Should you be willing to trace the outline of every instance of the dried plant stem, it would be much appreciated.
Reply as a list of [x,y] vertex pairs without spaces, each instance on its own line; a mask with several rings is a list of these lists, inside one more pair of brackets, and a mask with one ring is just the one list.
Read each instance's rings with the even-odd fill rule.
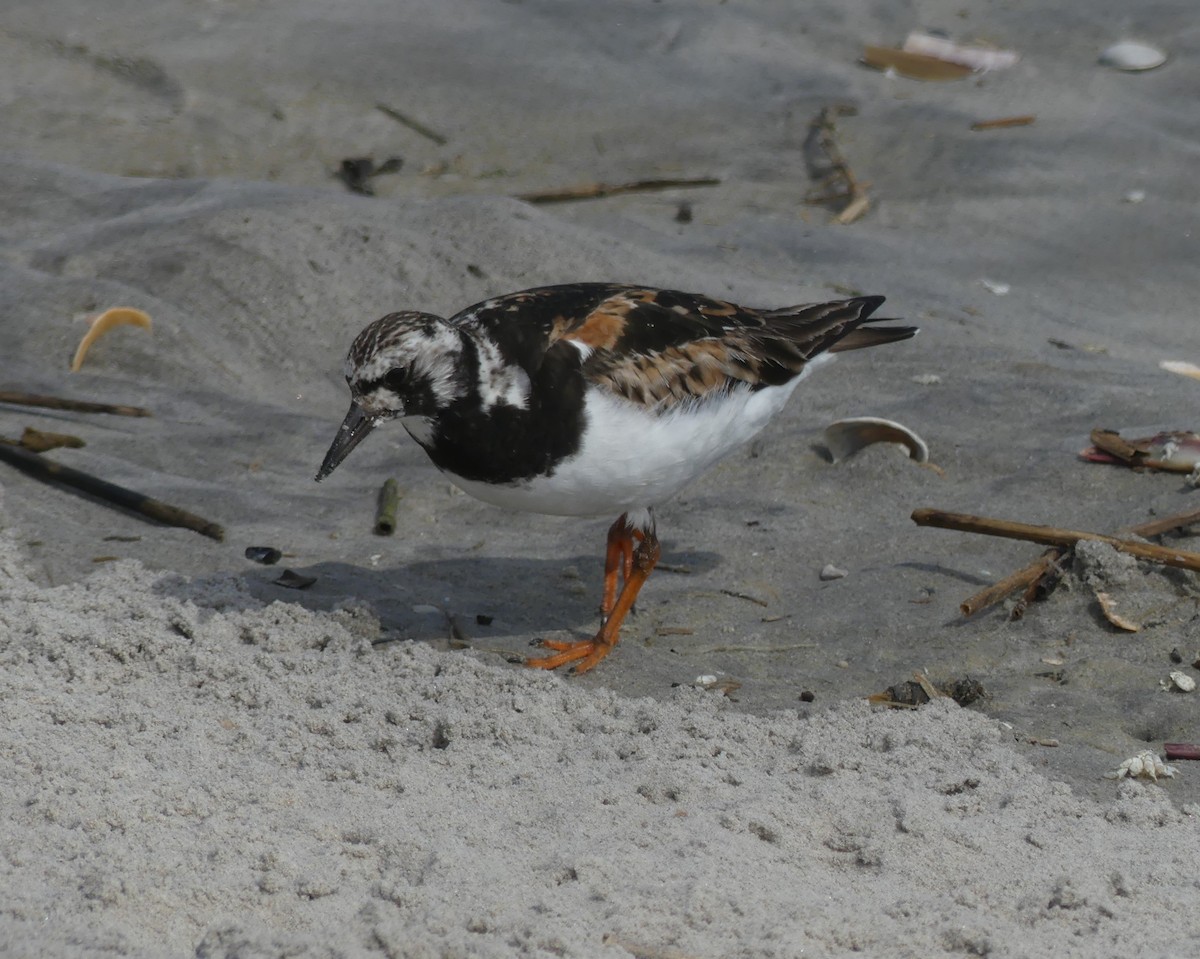
[[224,531],[221,526],[182,509],[58,463],[18,447],[0,444],[0,459],[44,481],[61,483],[168,525],[191,529],[217,541],[224,541]]
[[928,526],[1033,542],[1067,548],[1082,540],[1105,542],[1119,551],[1138,558],[1178,568],[1200,571],[1200,553],[1185,551],[1113,537],[1091,532],[1044,526],[924,508],[912,512],[912,520],[920,526]]
[[51,396],[12,391],[0,391],[0,403],[4,403],[89,413],[103,413],[117,415],[140,417],[148,417],[152,415],[149,410],[139,407],[98,403]]

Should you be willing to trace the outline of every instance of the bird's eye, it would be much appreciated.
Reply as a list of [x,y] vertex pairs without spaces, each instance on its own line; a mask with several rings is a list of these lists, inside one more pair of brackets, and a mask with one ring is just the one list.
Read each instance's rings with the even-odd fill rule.
[[402,393],[405,389],[407,381],[407,371],[402,368],[392,368],[383,378],[383,384],[390,390],[397,393]]

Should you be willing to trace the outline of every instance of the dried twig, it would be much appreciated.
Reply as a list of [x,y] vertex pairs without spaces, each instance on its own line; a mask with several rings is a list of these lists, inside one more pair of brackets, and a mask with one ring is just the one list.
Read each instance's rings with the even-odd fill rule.
[[923,508],[913,511],[911,519],[920,526],[928,526],[1034,542],[1065,548],[1072,547],[1077,541],[1088,540],[1104,542],[1121,552],[1146,560],[1178,568],[1200,571],[1200,554],[1083,531],[1058,528]]
[[1173,530],[1180,529],[1200,522],[1200,510],[1195,510],[1140,524],[1129,528],[1130,533],[1145,538],[1151,538]]
[[138,417],[153,416],[149,410],[139,407],[107,404],[13,391],[0,391],[0,403],[4,403],[89,413],[100,413]]
[[168,525],[191,529],[218,541],[224,541],[224,531],[221,526],[182,509],[58,463],[18,447],[0,444],[0,459],[42,480],[65,484]]
[[602,198],[617,195],[639,192],[648,192],[682,188],[708,187],[720,184],[720,179],[713,177],[699,177],[701,178],[646,179],[617,184],[592,183],[555,190],[517,194],[515,198],[534,204],[544,204]]
[[752,595],[724,588],[719,591],[725,595],[744,600],[754,603],[763,607],[769,607],[768,601]]
[[819,182],[804,199],[806,204],[821,205],[845,198],[846,202],[834,218],[835,222],[845,225],[853,222],[867,212],[870,202],[866,192],[866,185],[855,177],[836,140],[836,116],[847,111],[842,107],[826,107],[821,110],[810,126],[810,132],[805,145],[810,175]]
[[1003,579],[971,596],[960,604],[960,610],[963,616],[970,617],[1002,601],[1012,593],[1037,583],[1062,553],[1057,549],[1050,549],[1032,563],[1012,573]]
[[973,122],[970,129],[976,131],[1032,125],[1036,120],[1035,115],[1020,115]]
[[381,102],[376,104],[376,109],[425,138],[440,146],[444,146],[448,142],[446,137],[434,131],[423,124],[390,106]]

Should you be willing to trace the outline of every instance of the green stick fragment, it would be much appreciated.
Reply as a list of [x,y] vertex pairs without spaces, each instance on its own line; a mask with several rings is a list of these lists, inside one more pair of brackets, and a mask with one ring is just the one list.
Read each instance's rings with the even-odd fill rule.
[[395,532],[400,494],[396,480],[389,478],[383,485],[380,491],[374,531],[378,535],[391,535]]
[[132,490],[113,484],[87,473],[68,467],[16,446],[0,443],[0,459],[44,481],[61,483],[168,525],[191,529],[217,541],[223,541],[225,533],[221,526],[189,512]]

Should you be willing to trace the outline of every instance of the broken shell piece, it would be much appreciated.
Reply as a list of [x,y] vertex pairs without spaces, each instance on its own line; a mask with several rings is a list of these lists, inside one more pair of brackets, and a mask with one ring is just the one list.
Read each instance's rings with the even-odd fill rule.
[[1160,684],[1165,690],[1186,693],[1193,692],[1196,688],[1196,680],[1182,671],[1176,670],[1170,672],[1167,680],[1163,680]]
[[988,48],[983,46],[958,44],[944,37],[913,31],[908,34],[902,48],[906,52],[932,57],[951,63],[959,64],[977,72],[983,72],[1012,67],[1019,59],[1017,52]]
[[927,444],[915,433],[897,422],[873,417],[856,417],[837,421],[826,427],[822,436],[834,463],[847,459],[865,447],[880,442],[895,444],[905,448],[910,458],[919,463],[926,463],[930,457]]
[[1095,594],[1105,618],[1113,625],[1122,630],[1132,632],[1140,631],[1141,625],[1126,618],[1117,611],[1115,600],[1108,592],[1097,591]]
[[985,278],[980,281],[983,286],[990,292],[998,296],[1003,296],[1008,294],[1011,290],[1011,285],[1005,282],[993,281]]
[[149,330],[153,324],[149,315],[139,309],[119,307],[107,310],[90,320],[90,326],[78,346],[70,367],[71,372],[79,371],[86,355],[92,344],[105,333],[114,327],[122,325],[134,325]]
[[1124,762],[1118,768],[1107,773],[1105,778],[1145,778],[1157,781],[1159,777],[1172,778],[1178,773],[1176,768],[1167,764],[1155,753],[1148,751],[1144,751]]
[[849,572],[830,563],[825,565],[819,573],[820,580],[825,581],[830,581],[845,578]]
[[1122,71],[1135,72],[1153,69],[1166,62],[1167,56],[1163,51],[1151,45],[1136,41],[1121,41],[1109,47],[1100,54],[1099,63]]
[[1159,363],[1159,367],[1164,370],[1196,379],[1200,379],[1200,366],[1189,362],[1182,361],[1164,360]]

